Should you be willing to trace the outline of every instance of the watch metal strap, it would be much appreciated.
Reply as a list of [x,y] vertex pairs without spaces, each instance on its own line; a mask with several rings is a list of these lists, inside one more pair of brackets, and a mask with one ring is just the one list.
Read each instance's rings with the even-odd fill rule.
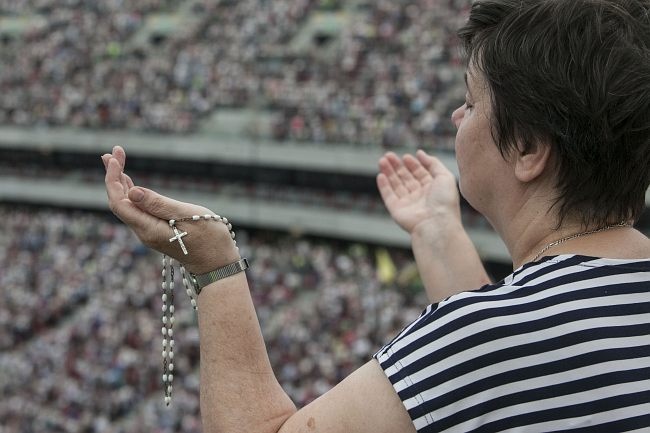
[[249,268],[249,264],[247,258],[242,258],[242,259],[207,273],[196,275],[192,274],[198,288],[197,293],[197,296],[203,288],[209,284],[243,271]]

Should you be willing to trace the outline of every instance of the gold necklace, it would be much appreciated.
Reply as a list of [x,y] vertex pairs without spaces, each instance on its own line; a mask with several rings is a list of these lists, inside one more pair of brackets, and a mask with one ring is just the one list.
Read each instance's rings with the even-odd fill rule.
[[601,232],[615,228],[624,227],[628,227],[632,225],[625,222],[619,222],[621,223],[605,226],[600,228],[571,235],[552,242],[547,245],[538,252],[536,256],[531,261],[534,262],[545,252],[549,249],[570,240],[580,237]]

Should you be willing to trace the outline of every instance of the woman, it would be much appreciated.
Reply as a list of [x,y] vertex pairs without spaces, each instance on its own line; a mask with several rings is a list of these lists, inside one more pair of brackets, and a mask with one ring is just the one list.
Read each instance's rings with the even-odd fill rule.
[[362,432],[497,431],[515,429],[534,432],[555,430],[612,431],[650,428],[650,240],[632,227],[642,211],[650,175],[650,4],[644,0],[476,0],[466,25],[459,31],[468,55],[466,103],[454,112],[460,193],[491,222],[509,249],[516,270],[504,280],[491,285],[460,222],[459,201],[453,176],[434,158],[419,151],[416,157],[387,154],[380,162],[378,186],[392,217],[412,235],[413,249],[432,304],[367,363],[319,399],[298,411],[276,381],[270,366],[241,263],[227,226],[211,220],[168,222],[185,216],[211,213],[206,209],[167,198],[133,184],[124,172],[125,154],[120,147],[104,157],[110,207],[146,244],[183,262],[189,272],[200,275],[231,264],[230,276],[206,283],[198,299],[201,360],[201,411],[205,432]]

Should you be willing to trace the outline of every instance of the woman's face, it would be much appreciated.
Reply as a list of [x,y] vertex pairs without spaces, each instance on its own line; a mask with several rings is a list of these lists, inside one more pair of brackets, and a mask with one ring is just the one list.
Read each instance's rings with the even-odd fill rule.
[[498,202],[498,194],[506,193],[503,188],[505,177],[511,172],[509,165],[502,157],[492,137],[491,130],[492,111],[490,94],[486,82],[480,74],[470,66],[465,76],[467,85],[466,102],[452,113],[452,120],[457,129],[455,144],[456,157],[459,169],[459,181],[460,191],[464,198],[478,211],[489,217],[491,206]]

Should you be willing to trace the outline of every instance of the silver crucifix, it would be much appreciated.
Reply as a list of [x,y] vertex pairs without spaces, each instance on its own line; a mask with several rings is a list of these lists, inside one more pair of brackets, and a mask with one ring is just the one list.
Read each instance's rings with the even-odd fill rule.
[[178,241],[183,252],[185,256],[186,254],[187,256],[188,252],[182,240],[182,237],[187,235],[187,232],[180,232],[177,228],[176,226],[172,226],[175,236],[169,239],[169,243],[170,242]]

